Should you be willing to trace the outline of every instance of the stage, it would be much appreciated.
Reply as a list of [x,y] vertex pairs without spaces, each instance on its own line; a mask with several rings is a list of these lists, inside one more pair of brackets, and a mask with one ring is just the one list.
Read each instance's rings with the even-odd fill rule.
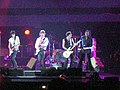
[[[40,73],[42,72],[39,70],[24,70],[24,75],[20,75],[22,76],[18,75],[18,76],[15,75],[11,76],[13,75],[8,76],[10,75],[3,77],[7,80],[13,82],[49,82],[54,79],[59,78],[59,75],[61,75],[61,74],[55,75],[53,74],[54,75],[50,74],[52,75],[48,74],[41,75]],[[78,76],[73,76],[72,74],[68,76],[66,76],[69,81],[75,81],[86,82],[87,83],[91,77],[91,76],[96,75],[100,76],[99,77],[100,82],[101,81],[105,81],[103,80],[108,77],[110,78],[114,77],[113,78],[115,77],[119,79],[120,82],[120,75],[116,75],[102,72],[96,73],[98,72],[91,72],[93,73],[89,72],[80,72],[83,74],[79,76],[77,75]],[[50,72],[45,72],[48,73],[52,73]],[[26,76],[25,74],[26,72]]]
[[[2,88],[7,89],[4,87],[10,88],[10,90],[13,88],[16,90],[18,90],[18,86],[19,87],[22,89],[26,88],[28,90],[28,89],[43,90],[49,90],[48,87],[49,87],[54,83],[53,87],[58,87],[57,84],[59,82],[58,79],[59,79],[63,80],[60,77],[60,75],[63,75],[63,71],[55,69],[57,70],[56,71],[52,69],[45,69],[43,70],[46,72],[42,73],[44,71],[39,70],[24,70],[23,69],[13,70],[15,71],[8,74],[10,75],[3,75],[3,78],[2,78],[4,82],[1,87]],[[70,84],[69,90],[75,89],[74,90],[82,89],[81,88],[86,90],[90,90],[94,88],[99,88],[96,90],[100,90],[104,88],[110,88],[112,90],[119,90],[120,82],[120,75],[115,75],[103,72],[81,72],[78,74],[69,72],[69,73],[69,74],[64,73],[65,78],[67,82],[65,82]],[[20,70],[22,70],[23,70],[23,73],[22,75]],[[53,71],[55,72],[57,73],[53,73]],[[71,69],[72,71],[74,70],[72,69]],[[66,71],[67,73],[68,73],[68,71]],[[66,87],[68,87],[67,85]],[[75,71],[75,68],[74,69]],[[19,73],[16,73],[17,72]],[[43,88],[44,87],[46,88]]]

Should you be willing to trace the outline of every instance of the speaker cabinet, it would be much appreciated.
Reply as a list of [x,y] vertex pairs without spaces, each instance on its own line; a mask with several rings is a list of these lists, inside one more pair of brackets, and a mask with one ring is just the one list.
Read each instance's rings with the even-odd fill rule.
[[32,57],[31,58],[27,64],[26,66],[31,69],[32,69],[35,64],[37,60],[36,58]]

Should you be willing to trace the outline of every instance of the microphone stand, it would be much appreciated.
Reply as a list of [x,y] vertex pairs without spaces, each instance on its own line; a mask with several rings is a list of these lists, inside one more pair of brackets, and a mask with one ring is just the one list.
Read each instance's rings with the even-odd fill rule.
[[[74,62],[77,62],[77,64],[79,59],[78,56],[77,51],[77,47],[75,47],[75,53],[74,58]],[[76,44],[77,40],[75,37],[75,42]]]
[[52,60],[53,58],[52,62],[55,62],[55,57],[54,53],[55,49],[55,43],[53,41],[52,48],[53,51],[52,56]]

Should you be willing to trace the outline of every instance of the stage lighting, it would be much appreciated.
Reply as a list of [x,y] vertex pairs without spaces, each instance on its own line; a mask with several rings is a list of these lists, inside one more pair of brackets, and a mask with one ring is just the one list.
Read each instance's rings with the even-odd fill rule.
[[25,35],[29,35],[30,34],[30,30],[25,30]]
[[46,86],[44,85],[43,84],[42,89],[46,89]]
[[40,90],[48,90],[48,89],[47,85],[42,85],[42,86]]

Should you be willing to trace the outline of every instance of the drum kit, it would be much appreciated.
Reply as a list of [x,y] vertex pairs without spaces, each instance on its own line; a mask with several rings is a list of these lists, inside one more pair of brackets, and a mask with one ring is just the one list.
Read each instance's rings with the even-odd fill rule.
[[[46,56],[45,60],[50,62],[51,63],[59,62],[62,56],[63,50],[61,49],[52,48],[51,50],[50,45],[48,49],[46,52]],[[54,43],[52,44],[54,45]],[[54,47],[55,46],[53,46],[53,47]]]

